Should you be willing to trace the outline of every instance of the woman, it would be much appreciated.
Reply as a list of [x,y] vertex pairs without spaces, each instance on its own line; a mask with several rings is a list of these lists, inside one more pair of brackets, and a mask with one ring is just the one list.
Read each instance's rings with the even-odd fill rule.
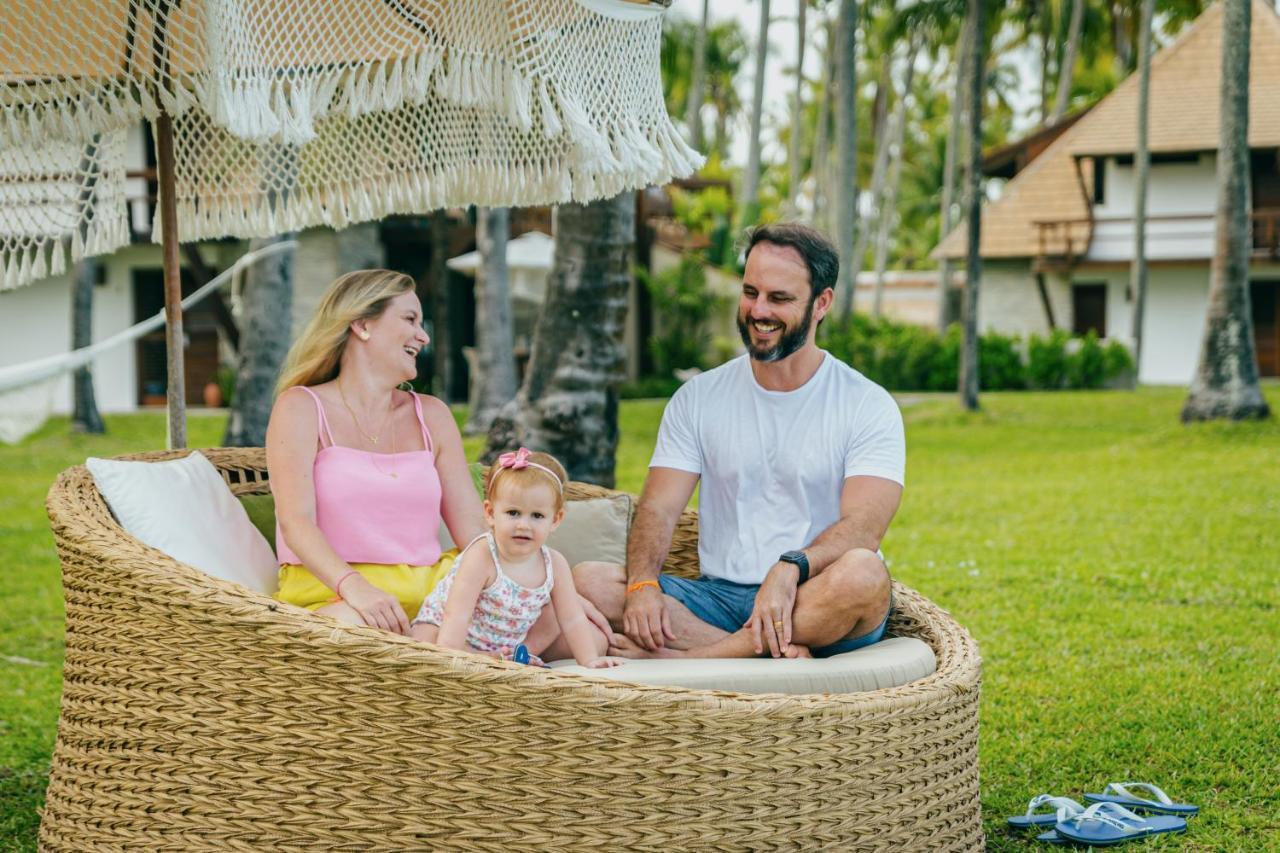
[[267,459],[277,518],[277,553],[281,563],[279,599],[344,621],[407,635],[410,619],[437,581],[447,573],[458,551],[441,551],[438,532],[442,517],[455,541],[467,542],[485,531],[482,507],[473,486],[457,425],[444,402],[397,387],[416,377],[416,356],[430,340],[422,328],[422,311],[411,277],[386,270],[364,270],[343,275],[329,287],[311,320],[285,361],[267,434]]
[[[347,622],[405,634],[428,593],[448,572],[458,551],[442,551],[438,533],[442,518],[455,542],[468,543],[486,531],[483,507],[473,485],[456,422],[442,400],[398,388],[415,377],[417,355],[430,341],[422,327],[422,310],[411,277],[386,270],[365,270],[345,274],[331,285],[285,361],[267,434],[267,460],[277,519],[277,554],[281,563],[279,599]],[[530,632],[526,643],[530,651],[552,661],[572,654],[549,610]],[[608,624],[598,610],[583,598],[587,617],[610,637]]]

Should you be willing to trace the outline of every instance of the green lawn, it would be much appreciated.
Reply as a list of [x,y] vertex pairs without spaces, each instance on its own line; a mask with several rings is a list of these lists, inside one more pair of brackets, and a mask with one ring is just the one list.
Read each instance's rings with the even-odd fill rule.
[[[1032,794],[1047,792],[1076,796],[1115,780],[1153,781],[1204,810],[1186,837],[1156,839],[1148,847],[1195,850],[1280,850],[1280,523],[1280,423],[1183,426],[1176,421],[1183,391],[1146,388],[1138,392],[986,395],[983,414],[963,415],[951,399],[930,398],[907,407],[908,485],[904,505],[884,545],[894,574],[951,610],[981,644],[985,665],[981,744],[982,796],[989,847],[999,851],[1033,846],[1004,831],[1003,816],[1021,811]],[[43,509],[43,496],[58,471],[91,455],[110,455],[163,446],[163,419],[151,414],[107,418],[108,437],[69,436],[65,420],[54,421],[21,446],[0,450],[0,849],[34,849],[40,799],[56,732],[62,643],[59,570]],[[638,492],[661,410],[658,401],[623,404],[618,486]],[[195,417],[189,425],[192,447],[218,443],[222,421]],[[1273,408],[1280,411],[1280,386],[1266,389]]]

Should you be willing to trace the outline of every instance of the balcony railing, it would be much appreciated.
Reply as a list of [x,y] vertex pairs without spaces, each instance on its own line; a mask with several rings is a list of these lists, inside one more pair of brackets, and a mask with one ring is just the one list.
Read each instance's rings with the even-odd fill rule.
[[[1035,221],[1038,265],[1050,267],[1073,266],[1080,260],[1115,261],[1131,259],[1134,230],[1132,217],[1097,217],[1092,219],[1083,218]],[[1210,212],[1195,214],[1155,215],[1147,217],[1147,253],[1149,259],[1180,260],[1211,257],[1214,250],[1215,214]],[[1250,214],[1252,256],[1256,259],[1280,260],[1280,208],[1258,208]]]

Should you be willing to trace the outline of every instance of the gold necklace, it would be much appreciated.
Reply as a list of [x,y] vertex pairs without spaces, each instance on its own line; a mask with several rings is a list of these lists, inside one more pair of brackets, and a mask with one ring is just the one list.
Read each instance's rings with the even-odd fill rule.
[[390,454],[392,471],[385,471],[373,458],[380,454],[370,452],[370,461],[379,472],[385,474],[394,479],[398,478],[395,468],[396,440],[396,427],[393,416],[391,427],[391,449]]
[[[376,446],[379,440],[379,436],[368,432],[364,429],[346,398],[340,380],[335,380],[342,402],[352,418],[358,432]],[[386,417],[384,417],[383,428],[386,426]]]

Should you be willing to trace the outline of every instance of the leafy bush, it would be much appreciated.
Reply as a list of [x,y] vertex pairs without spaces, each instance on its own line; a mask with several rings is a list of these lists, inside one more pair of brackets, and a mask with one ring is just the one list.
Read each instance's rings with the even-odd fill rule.
[[1033,334],[1028,341],[1027,377],[1029,386],[1036,389],[1055,390],[1067,387],[1069,374],[1068,365],[1067,343],[1071,337],[1063,330],[1054,330],[1046,339]]
[[693,255],[683,255],[677,265],[659,273],[651,274],[642,268],[637,268],[636,274],[649,292],[659,321],[659,332],[650,339],[649,345],[654,364],[654,376],[671,378],[674,370],[693,367],[704,368],[708,366],[706,355],[711,343],[706,326],[713,312],[720,310],[722,301],[709,292],[704,264]]
[[[889,390],[950,391],[957,389],[962,331],[958,324],[952,326],[941,336],[929,329],[856,315],[849,318],[829,318],[820,329],[819,345]],[[1098,388],[1132,370],[1132,358],[1124,345],[1113,341],[1104,346],[1092,335],[1079,339],[1058,330],[1045,337],[1033,335],[1024,342],[1019,337],[990,332],[979,337],[980,388],[987,390]]]

